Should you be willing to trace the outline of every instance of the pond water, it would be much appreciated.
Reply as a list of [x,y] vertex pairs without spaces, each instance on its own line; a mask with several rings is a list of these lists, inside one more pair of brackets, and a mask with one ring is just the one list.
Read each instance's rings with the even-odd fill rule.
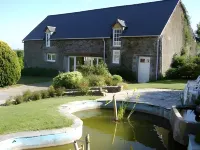
[[[196,122],[198,122],[198,118],[196,116],[194,112],[194,110],[188,109],[183,109],[179,110],[180,112],[180,113],[185,121],[192,122],[198,123]],[[199,121],[200,123],[200,120]]]
[[[150,150],[162,150],[169,149],[173,150],[180,149],[182,150],[187,149],[174,141],[171,132],[167,129],[169,129],[169,122],[164,119],[157,117],[141,113],[134,113],[131,118],[129,122],[125,120],[116,124],[113,120],[113,111],[104,109],[102,110],[97,109],[93,110],[85,111],[75,113],[75,115],[79,117],[83,120],[84,124],[83,131],[83,136],[81,140],[83,140],[88,133],[90,135],[91,145],[91,150]],[[74,150],[73,144],[70,144],[62,146],[38,149],[36,150]],[[78,143],[80,147],[80,142],[78,142]]]

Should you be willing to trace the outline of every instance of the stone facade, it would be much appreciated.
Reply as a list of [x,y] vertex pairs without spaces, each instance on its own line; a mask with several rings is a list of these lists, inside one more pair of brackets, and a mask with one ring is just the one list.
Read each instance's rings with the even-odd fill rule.
[[[134,72],[137,77],[138,70],[138,60],[139,56],[146,56],[150,57],[150,80],[155,80],[156,78],[157,49],[159,46],[158,53],[158,75],[166,74],[165,73],[170,67],[172,60],[173,56],[176,52],[178,54],[181,52],[183,44],[183,21],[182,19],[183,11],[179,3],[170,19],[168,23],[165,27],[163,31],[159,42],[158,36],[141,37],[132,37],[122,38],[122,46],[119,48],[113,47],[112,38],[105,39],[106,62],[109,67],[113,67],[120,66],[124,67]],[[35,67],[52,68],[57,69],[61,71],[66,71],[67,64],[65,56],[83,56],[102,57],[103,59],[104,53],[104,43],[103,39],[76,39],[72,40],[68,39],[69,40],[51,40],[51,47],[46,49],[44,41],[40,40],[24,41],[25,59],[25,67]],[[117,65],[112,63],[113,50],[121,50],[120,64]],[[46,53],[56,53],[56,62],[46,62]]]
[[182,16],[184,15],[183,12],[182,8],[180,3],[179,3],[176,8],[174,12],[168,22],[163,31],[161,39],[162,41],[162,68],[161,73],[164,74],[169,69],[172,62],[172,57],[173,59],[174,54],[180,54],[184,44],[184,40],[183,29],[184,25],[183,21],[184,21]]

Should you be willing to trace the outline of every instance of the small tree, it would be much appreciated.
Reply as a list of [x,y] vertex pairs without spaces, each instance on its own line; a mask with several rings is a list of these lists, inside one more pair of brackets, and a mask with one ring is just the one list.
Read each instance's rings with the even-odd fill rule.
[[8,44],[2,41],[0,41],[0,87],[2,87],[15,84],[17,83],[21,76],[21,68],[19,63],[18,58],[16,54],[8,45]]

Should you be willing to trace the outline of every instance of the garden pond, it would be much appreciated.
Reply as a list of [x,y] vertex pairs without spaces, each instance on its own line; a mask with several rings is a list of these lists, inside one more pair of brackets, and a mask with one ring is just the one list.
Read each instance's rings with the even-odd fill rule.
[[[82,119],[84,124],[83,129],[83,135],[81,140],[83,140],[88,133],[90,135],[91,145],[91,150],[150,150],[163,150],[167,149],[172,150],[180,149],[182,150],[187,149],[173,140],[173,137],[168,120],[162,118],[147,114],[136,112],[132,115],[129,121],[125,120],[117,123],[113,121],[113,111],[108,109],[95,109],[93,110],[84,111],[73,113],[77,116]],[[61,146],[37,149],[38,150],[74,150],[73,144],[70,144]],[[79,146],[81,145],[81,142],[78,142]]]

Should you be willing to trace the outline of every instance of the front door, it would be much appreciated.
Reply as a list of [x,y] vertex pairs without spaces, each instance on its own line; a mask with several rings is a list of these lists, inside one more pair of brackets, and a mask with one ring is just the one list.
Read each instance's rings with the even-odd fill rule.
[[149,82],[150,70],[150,57],[139,57],[138,70],[138,82],[140,83],[144,83]]

